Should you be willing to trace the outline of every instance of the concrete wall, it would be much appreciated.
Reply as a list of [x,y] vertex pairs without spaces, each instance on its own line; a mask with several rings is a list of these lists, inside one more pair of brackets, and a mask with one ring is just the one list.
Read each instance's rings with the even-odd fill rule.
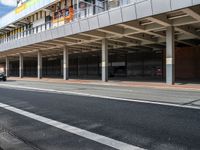
[[196,48],[187,47],[185,48],[177,48],[176,51],[176,78],[179,79],[196,79],[200,78],[200,47]]
[[[197,81],[195,80],[200,80],[200,47],[195,48],[191,47],[178,47],[180,48],[176,48],[175,53],[175,68],[176,80],[191,80]],[[166,62],[166,56],[165,51],[164,49],[163,58],[163,64],[167,63]],[[164,64],[163,66],[163,73],[165,79],[166,68]]]
[[9,74],[11,76],[17,76],[15,77],[19,76],[19,61],[17,60],[13,60],[15,61],[10,61],[9,68],[10,69]]
[[82,78],[99,78],[100,76],[101,69],[100,66],[100,53],[94,52],[92,53],[87,53],[77,54],[73,54],[69,56],[69,74],[71,78],[77,78],[75,77]]

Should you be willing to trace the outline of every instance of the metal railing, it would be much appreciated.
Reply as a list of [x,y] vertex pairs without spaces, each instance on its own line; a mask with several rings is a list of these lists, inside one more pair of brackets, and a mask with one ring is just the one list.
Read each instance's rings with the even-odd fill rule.
[[[96,4],[86,3],[85,6],[86,4],[85,8],[77,9],[79,10],[74,10],[74,16],[72,21],[78,20],[84,18],[100,13],[108,10],[128,4],[133,3],[140,3],[147,0],[118,0],[112,1],[107,0],[100,2],[100,1]],[[36,34],[47,30],[52,29],[56,27],[61,26],[70,22],[64,21],[59,21],[59,19],[66,16],[61,16],[63,17],[57,18],[56,18],[58,21],[50,21],[45,23],[38,26],[27,29],[22,32],[19,32],[13,35],[8,36],[4,38],[0,39],[0,44],[10,42],[10,41],[19,39],[27,37],[33,34]]]

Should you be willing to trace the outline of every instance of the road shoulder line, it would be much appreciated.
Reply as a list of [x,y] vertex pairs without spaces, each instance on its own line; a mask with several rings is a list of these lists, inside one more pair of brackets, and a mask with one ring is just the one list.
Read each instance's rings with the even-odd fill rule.
[[3,103],[0,103],[0,108],[2,108],[10,111],[21,115],[38,121],[46,124],[57,128],[65,131],[85,138],[99,143],[116,149],[121,150],[144,150],[144,149],[139,147],[122,142],[105,136],[94,133],[89,131],[72,126],[58,121],[54,120],[28,112],[11,106]]
[[[113,100],[122,101],[133,102],[149,104],[159,105],[175,107],[183,108],[194,109],[200,109],[200,107],[196,106],[180,104],[178,104],[163,102],[149,101],[134,99],[124,98],[116,97],[106,96],[94,94],[81,93],[81,92],[66,91],[51,89],[38,88],[34,87],[23,86],[15,85],[2,84],[0,85],[6,88],[9,88],[17,90],[26,90],[40,92],[45,92],[61,94],[69,94],[73,95],[84,96],[100,98]],[[16,89],[17,88],[19,89]]]

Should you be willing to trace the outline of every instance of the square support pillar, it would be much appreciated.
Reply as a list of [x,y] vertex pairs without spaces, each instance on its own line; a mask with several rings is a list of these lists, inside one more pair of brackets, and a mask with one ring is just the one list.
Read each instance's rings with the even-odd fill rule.
[[10,58],[6,57],[6,61],[5,72],[6,76],[9,77],[9,69],[10,71],[9,65],[10,67],[9,63],[9,59]]
[[69,53],[67,48],[65,47],[64,46],[63,53],[63,78],[64,80],[68,80],[69,78]]
[[172,26],[168,27],[167,26],[166,37],[166,83],[170,85],[173,85],[175,82],[175,48],[174,31],[174,27]]
[[103,82],[107,82],[108,80],[108,40],[107,39],[103,39],[102,42],[102,64],[101,62],[102,66],[102,80]]
[[23,55],[21,54],[19,54],[19,77],[22,78],[23,78],[23,72],[24,68],[23,65],[24,67],[24,62]]
[[40,51],[38,51],[38,58],[37,56],[38,62],[38,67],[37,65],[38,72],[37,70],[38,74],[38,79],[41,79],[42,77],[42,55]]

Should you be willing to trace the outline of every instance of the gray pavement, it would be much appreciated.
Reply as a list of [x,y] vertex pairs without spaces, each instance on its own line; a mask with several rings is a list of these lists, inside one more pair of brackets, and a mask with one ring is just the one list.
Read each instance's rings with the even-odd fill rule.
[[37,150],[39,149],[35,148],[21,140],[13,135],[5,131],[1,131],[0,134],[0,144],[1,148],[0,150],[3,150],[1,149],[6,150]]
[[[63,132],[63,131],[56,128],[34,120],[11,112],[3,109],[0,109],[0,126],[5,130],[14,134],[17,139],[19,139],[25,143],[29,146],[28,148],[32,147],[37,150],[80,150],[78,149],[85,150],[113,150],[113,148],[97,143],[92,141],[72,134],[67,132]],[[0,146],[2,146],[3,150],[23,150],[21,146],[22,145],[14,145],[18,147],[7,147],[13,145],[7,145],[6,147],[6,143],[4,143]],[[8,141],[7,143],[12,143],[12,141]],[[53,110],[49,111],[49,115],[50,113]],[[24,106],[23,104],[22,107]]]
[[[109,99],[73,95],[31,91],[0,88],[0,103],[7,104],[26,111],[52,119],[101,135],[126,143],[147,149],[154,150],[200,150],[200,126],[200,110],[194,109],[176,107],[124,101],[117,101]],[[113,148],[95,142],[61,130],[56,128],[23,116],[14,113],[0,108],[0,125],[4,127],[25,141],[42,150],[77,150],[81,149],[90,150],[96,150],[113,149]],[[151,89],[147,90],[142,88],[137,89],[110,87],[93,86],[63,85],[58,85],[42,83],[22,82],[18,83],[14,82],[11,84],[31,86],[37,86],[49,88],[56,88],[61,90],[65,89],[87,91],[97,92],[99,91],[107,94],[112,93],[118,93],[122,92],[121,90],[127,94],[132,93],[137,96],[154,100],[164,97],[163,99],[172,99],[174,100],[184,98],[186,99],[180,102],[184,104],[189,97],[192,100],[199,99],[199,92],[173,91],[167,91]],[[149,96],[141,94],[147,92]],[[135,90],[141,93],[137,95]],[[111,89],[109,93],[108,89]]]

